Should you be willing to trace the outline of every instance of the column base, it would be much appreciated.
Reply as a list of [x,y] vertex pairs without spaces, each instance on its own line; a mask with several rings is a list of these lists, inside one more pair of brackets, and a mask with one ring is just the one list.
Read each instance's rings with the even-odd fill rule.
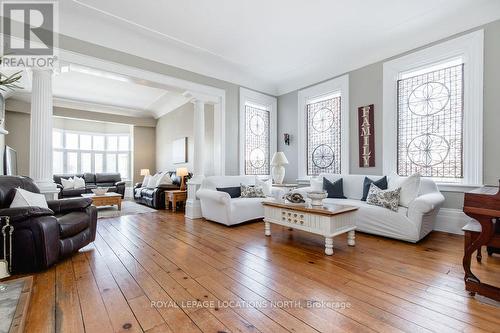
[[199,189],[201,185],[201,182],[204,177],[202,176],[194,176],[187,184],[187,191],[188,197],[186,203],[185,213],[185,217],[191,219],[197,219],[202,218],[201,204],[199,199],[197,198],[196,193]]

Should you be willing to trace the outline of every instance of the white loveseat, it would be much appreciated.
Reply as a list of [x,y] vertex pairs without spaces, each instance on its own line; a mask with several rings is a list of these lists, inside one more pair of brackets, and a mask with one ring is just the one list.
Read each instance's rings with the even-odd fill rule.
[[[381,207],[368,204],[364,201],[359,200],[363,197],[363,184],[365,175],[351,175],[321,174],[318,179],[323,179],[323,177],[333,182],[341,178],[343,179],[343,190],[344,196],[348,199],[338,199],[328,198],[324,200],[324,203],[330,203],[350,205],[359,207],[355,214],[355,218],[357,230],[363,232],[411,242],[417,242],[423,238],[433,230],[435,219],[444,200],[443,196],[439,191],[434,181],[430,179],[421,177],[420,182],[420,186],[416,198],[409,203],[408,207],[399,207],[397,212]],[[313,188],[308,187],[296,190],[304,195]],[[373,180],[379,180],[382,176],[367,175],[367,177]]]
[[[255,185],[256,181],[256,176],[211,176],[205,178],[196,194],[200,200],[202,215],[205,219],[224,224],[229,226],[247,221],[264,218],[264,209],[261,202],[267,198],[231,198],[229,194],[221,191],[217,191],[217,188],[237,187],[241,184],[248,185]],[[272,188],[270,195],[274,197],[277,195],[282,195],[285,193],[280,189]]]

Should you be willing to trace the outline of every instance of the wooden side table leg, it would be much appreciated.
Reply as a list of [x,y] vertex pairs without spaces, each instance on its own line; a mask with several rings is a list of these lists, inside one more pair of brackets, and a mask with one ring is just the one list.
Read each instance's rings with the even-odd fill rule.
[[121,211],[121,207],[122,203],[121,198],[118,202],[117,206],[119,211]]
[[333,238],[331,237],[325,237],[325,254],[328,255],[333,255]]
[[356,231],[352,230],[348,232],[347,237],[347,244],[350,246],[355,246],[355,232]]
[[172,197],[172,208],[173,212],[176,212],[177,204],[175,196],[173,199]]

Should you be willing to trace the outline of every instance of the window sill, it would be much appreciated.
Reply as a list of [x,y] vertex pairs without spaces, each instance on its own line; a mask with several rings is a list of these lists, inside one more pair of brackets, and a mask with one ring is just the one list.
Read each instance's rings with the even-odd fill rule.
[[443,192],[454,192],[461,193],[468,192],[475,189],[482,187],[484,185],[473,184],[453,183],[444,183],[436,182],[437,185],[439,190]]

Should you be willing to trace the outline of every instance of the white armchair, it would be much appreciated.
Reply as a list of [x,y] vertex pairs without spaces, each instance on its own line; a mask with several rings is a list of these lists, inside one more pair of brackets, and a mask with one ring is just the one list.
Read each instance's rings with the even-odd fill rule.
[[[197,196],[200,200],[202,215],[205,219],[227,225],[229,226],[247,221],[263,218],[264,214],[264,210],[261,202],[267,198],[231,198],[229,194],[221,191],[217,191],[217,188],[237,187],[242,184],[247,185],[255,185],[256,180],[256,176],[212,176],[207,177],[203,180],[200,189],[196,192]],[[271,196],[284,195],[283,190],[275,188],[271,188]]]

